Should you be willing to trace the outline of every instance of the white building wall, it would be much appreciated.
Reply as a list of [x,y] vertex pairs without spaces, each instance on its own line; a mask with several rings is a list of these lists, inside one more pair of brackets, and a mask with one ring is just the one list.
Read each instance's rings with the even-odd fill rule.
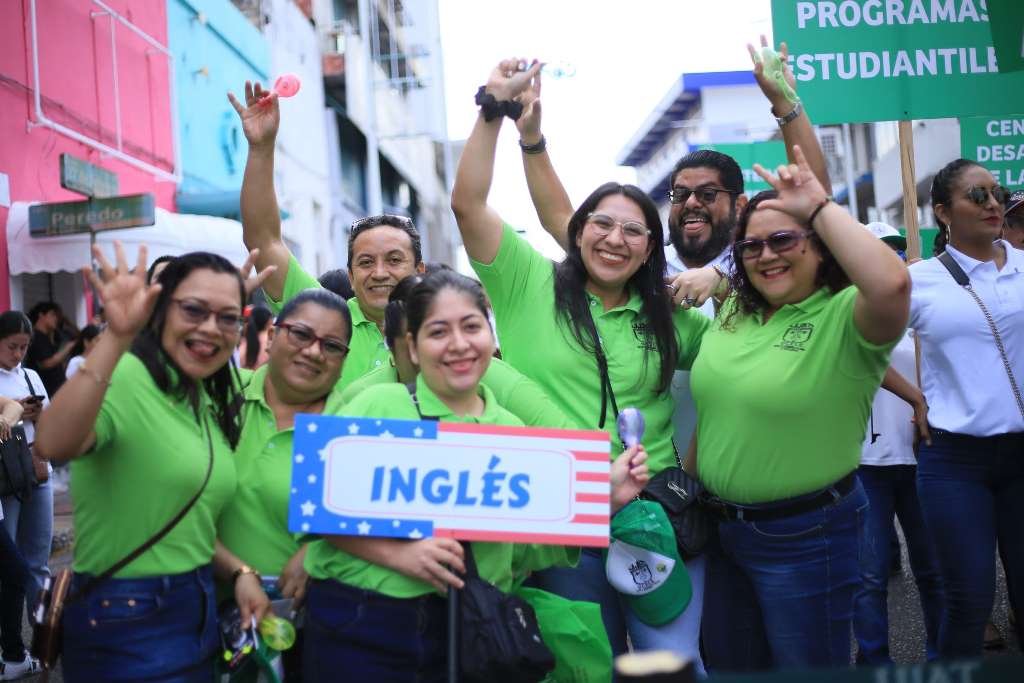
[[[955,119],[934,119],[916,122],[913,127],[915,172],[918,188],[918,205],[923,206],[929,203],[927,193],[930,188],[930,180],[944,165],[960,156],[960,135],[959,122]],[[902,214],[902,204],[903,190],[899,144],[892,144],[892,136],[880,136],[879,144],[884,144],[888,149],[876,159],[874,170],[874,185],[876,205],[880,211],[885,212],[889,220],[895,220],[894,216]],[[929,212],[924,212],[925,224],[931,225],[932,221]]]
[[739,85],[708,88],[701,91],[701,101],[704,121],[711,122],[701,131],[708,137],[694,142],[701,143],[734,143],[758,141],[769,138],[777,129],[777,125],[764,96],[757,85]]
[[299,76],[303,87],[297,96],[281,100],[282,121],[277,138],[275,176],[275,184],[281,208],[290,215],[282,224],[283,237],[294,247],[300,262],[305,269],[317,276],[326,270],[344,265],[337,263],[331,230],[332,210],[329,187],[329,165],[327,132],[324,125],[324,97],[319,38],[310,22],[294,3],[287,0],[271,0],[269,13],[270,21],[265,28],[265,36],[271,48],[271,66],[273,79],[284,73],[293,73]]

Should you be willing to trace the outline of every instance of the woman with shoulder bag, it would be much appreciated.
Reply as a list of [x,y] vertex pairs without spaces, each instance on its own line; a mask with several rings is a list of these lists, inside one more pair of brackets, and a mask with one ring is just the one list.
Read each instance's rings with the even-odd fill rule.
[[936,551],[945,591],[946,607],[937,637],[940,658],[970,658],[982,655],[984,627],[994,601],[996,543],[1003,562],[1013,612],[1024,614],[1024,398],[1024,254],[1000,238],[1006,192],[989,171],[971,160],[959,159],[948,164],[934,178],[930,194],[936,221],[948,238],[944,255],[916,263],[909,270],[913,282],[910,322],[920,340],[922,388],[927,402],[931,442],[922,444],[918,456],[917,487],[928,531]]
[[[442,596],[450,587],[463,588],[464,554],[461,543],[449,538],[430,538],[418,541],[340,536],[311,542],[305,564],[312,579],[307,598],[307,628],[304,659],[306,681],[326,681],[337,675],[339,663],[344,663],[346,677],[362,681],[445,681],[446,607]],[[401,419],[435,419],[443,421],[522,426],[522,422],[498,404],[492,391],[480,383],[494,352],[494,337],[489,324],[483,291],[477,283],[453,272],[439,270],[414,287],[407,300],[407,340],[413,361],[421,368],[413,387],[395,383],[370,386],[344,407],[347,416]],[[532,553],[515,553],[513,544],[473,542],[472,549],[481,578],[508,592],[520,564],[538,569],[537,558],[527,557]],[[639,449],[631,449],[618,458],[612,470],[612,510],[631,500],[646,482],[646,455]],[[535,553],[548,563],[573,561],[573,552],[552,546]]]
[[[108,326],[85,362],[65,384],[39,422],[36,446],[44,457],[60,462],[71,460],[71,485],[76,541],[73,578],[66,598],[63,625],[63,675],[66,682],[148,680],[206,683],[212,678],[218,644],[216,605],[211,567],[216,537],[216,521],[235,490],[236,477],[232,453],[240,434],[237,384],[229,362],[241,329],[246,286],[235,267],[220,256],[199,251],[171,260],[154,285],[145,284],[145,247],[140,248],[137,266],[130,270],[119,242],[115,268],[97,247],[93,252],[102,269],[100,275],[86,270],[104,305]],[[255,577],[245,576],[235,583],[236,599],[258,615],[267,607]]]

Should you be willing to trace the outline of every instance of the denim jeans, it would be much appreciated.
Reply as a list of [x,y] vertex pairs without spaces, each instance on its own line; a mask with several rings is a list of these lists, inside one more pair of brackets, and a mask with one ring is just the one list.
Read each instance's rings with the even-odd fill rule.
[[874,665],[890,664],[887,596],[892,556],[891,534],[894,515],[898,517],[906,539],[911,566],[918,589],[927,634],[926,655],[929,661],[938,658],[937,641],[943,606],[943,594],[937,561],[918,501],[916,486],[916,465],[873,466],[863,464],[857,472],[870,506],[865,517],[864,541],[861,547],[860,565],[861,585],[854,598],[854,631],[858,644],[857,662]]
[[[159,681],[165,683],[210,683],[214,675],[214,659],[220,648],[214,586],[210,567],[206,566],[183,574],[132,579],[107,579],[81,600],[71,602],[65,608],[62,665],[64,680],[69,683],[103,681]],[[72,597],[89,577],[76,573],[69,592]]]
[[447,605],[445,599],[435,594],[406,599],[393,598],[376,592],[358,589],[332,580],[311,580],[307,595],[303,674],[308,683],[335,680],[367,681],[374,683],[442,683],[447,680]]
[[858,557],[863,516],[868,505],[863,489],[858,482],[848,494],[821,508],[771,521],[724,521],[719,524],[720,546],[708,553],[703,636],[707,669],[713,674],[729,671],[748,671],[774,668],[849,667],[853,595],[859,583]]
[[[52,484],[49,480],[35,487],[26,501],[20,501],[14,496],[5,496],[0,499],[3,507],[4,517],[3,523],[24,557],[37,584],[41,586],[50,575],[48,564],[51,550],[53,527],[53,497]],[[34,611],[39,591],[32,591],[27,596],[29,615]]]
[[691,601],[685,610],[673,620],[660,626],[647,625],[634,615],[625,598],[607,582],[602,551],[585,548],[581,553],[579,564],[574,568],[552,568],[536,573],[531,577],[530,584],[569,599],[594,602],[600,605],[602,617],[614,657],[627,651],[627,632],[634,651],[670,650],[693,662],[698,676],[705,677],[699,644],[704,595],[705,558],[701,556],[684,562],[690,577],[693,591]]
[[3,659],[9,662],[23,662],[26,652],[22,636],[22,622],[26,594],[38,591],[27,564],[5,527],[0,526],[0,643]]
[[982,655],[985,624],[992,610],[995,591],[995,558],[997,541],[1006,575],[1010,604],[1017,615],[1024,615],[1024,433],[987,437],[974,437],[932,429],[932,446],[922,444],[918,460],[918,492],[927,527],[936,551],[945,592],[946,607],[938,635],[939,655],[944,658],[970,658]]

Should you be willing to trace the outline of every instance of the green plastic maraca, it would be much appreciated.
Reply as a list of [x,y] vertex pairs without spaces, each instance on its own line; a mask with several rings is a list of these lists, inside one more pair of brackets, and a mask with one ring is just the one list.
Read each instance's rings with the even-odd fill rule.
[[[764,46],[761,51],[760,60],[763,64],[763,73],[766,78],[773,80],[784,95],[791,103],[796,103],[798,98],[795,92],[785,78],[785,66],[779,54],[771,46]],[[755,52],[755,61],[758,61],[756,56]]]
[[261,635],[267,645],[275,650],[282,651],[289,649],[294,645],[296,638],[296,631],[294,626],[289,620],[279,617],[271,615],[266,617],[260,622],[259,629]]

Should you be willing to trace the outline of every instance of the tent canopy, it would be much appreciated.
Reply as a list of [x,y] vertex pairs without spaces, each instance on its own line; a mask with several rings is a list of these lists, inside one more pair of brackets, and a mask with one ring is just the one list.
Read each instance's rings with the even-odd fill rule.
[[[243,244],[241,224],[237,221],[218,217],[172,213],[158,207],[155,211],[156,224],[147,227],[102,231],[97,234],[96,241],[112,260],[114,240],[120,240],[124,246],[130,262],[134,262],[136,250],[141,245],[147,245],[149,266],[160,255],[179,255],[192,251],[208,251],[218,254],[239,265],[245,260],[247,253]],[[29,233],[28,210],[30,203],[17,201],[10,207],[6,229],[9,271],[12,276],[26,273],[76,271],[90,264],[89,234],[82,234],[41,238],[32,238]]]

